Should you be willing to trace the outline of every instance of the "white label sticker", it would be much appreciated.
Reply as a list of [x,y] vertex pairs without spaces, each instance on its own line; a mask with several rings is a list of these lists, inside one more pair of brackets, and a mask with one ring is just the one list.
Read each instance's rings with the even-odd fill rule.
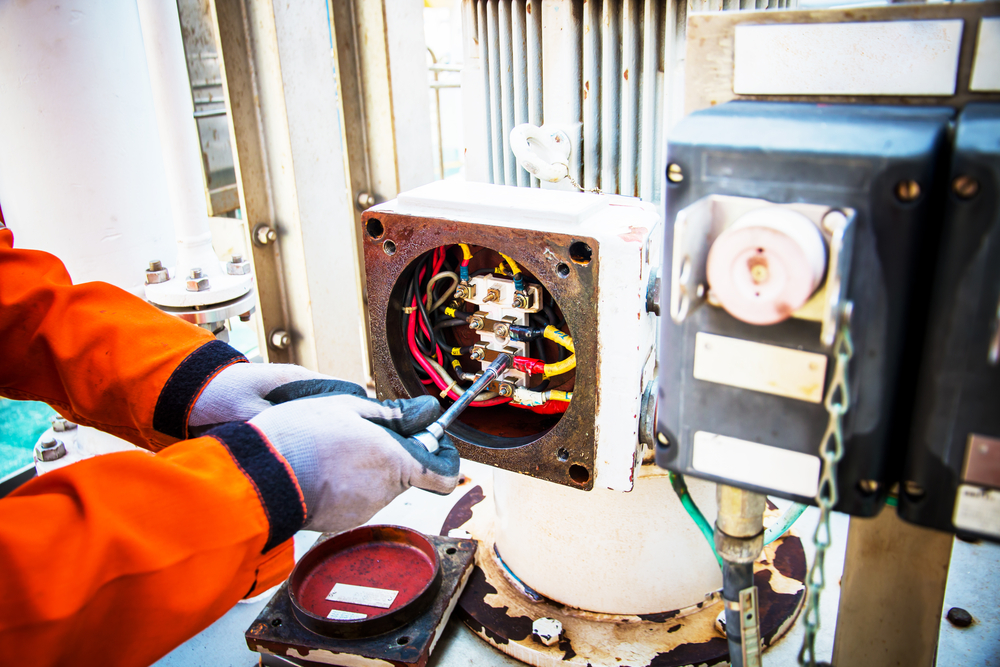
[[367,618],[367,614],[333,609],[328,613],[327,618],[334,620],[355,620]]
[[337,583],[328,595],[326,600],[383,608],[389,608],[397,597],[398,591],[378,588]]
[[820,459],[816,456],[707,432],[699,431],[694,434],[692,464],[695,470],[734,481],[805,497],[814,497],[817,491],[820,471]]
[[987,489],[971,485],[963,484],[959,488],[956,498],[953,520],[955,527],[990,535],[1000,538],[1000,491]]
[[947,96],[955,93],[963,26],[962,19],[909,21],[747,25],[735,27],[733,91],[738,94],[781,95],[920,95]]
[[822,354],[764,344],[746,340],[700,332],[696,334],[693,373],[695,379],[816,403],[822,402],[827,362],[827,357]]

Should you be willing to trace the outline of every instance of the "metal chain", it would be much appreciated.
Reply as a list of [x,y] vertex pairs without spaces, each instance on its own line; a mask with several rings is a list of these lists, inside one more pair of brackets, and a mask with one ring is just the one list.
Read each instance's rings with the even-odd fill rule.
[[850,407],[850,399],[847,374],[848,366],[854,351],[849,325],[849,320],[846,316],[839,329],[834,347],[835,363],[833,378],[824,401],[829,416],[828,425],[820,444],[819,453],[822,460],[822,472],[816,497],[816,501],[820,511],[820,519],[813,537],[815,551],[814,560],[807,574],[807,595],[805,615],[805,634],[798,658],[799,665],[816,666],[815,639],[820,623],[819,598],[825,584],[824,573],[825,553],[831,542],[830,513],[838,501],[837,488],[837,466],[843,455],[843,417]]
[[582,186],[568,173],[567,173],[566,177],[572,185],[582,192],[587,192],[591,193],[604,194],[599,188],[586,189]]

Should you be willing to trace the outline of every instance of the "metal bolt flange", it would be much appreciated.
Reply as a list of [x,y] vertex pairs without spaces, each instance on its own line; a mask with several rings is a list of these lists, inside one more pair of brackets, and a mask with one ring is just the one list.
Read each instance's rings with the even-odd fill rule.
[[227,263],[227,273],[231,275],[245,275],[250,273],[251,269],[250,263],[244,259],[241,255],[233,255],[230,262]]
[[169,280],[169,275],[167,269],[163,267],[160,260],[153,260],[149,262],[149,266],[145,273],[145,284],[156,284],[165,282]]
[[269,338],[269,342],[270,346],[276,349],[281,350],[287,349],[290,345],[291,339],[289,333],[282,329],[276,329],[271,331]]
[[40,441],[35,447],[34,454],[36,460],[47,462],[57,460],[65,456],[67,452],[63,443],[52,436],[50,436]]
[[205,276],[200,268],[192,268],[186,281],[186,287],[187,291],[198,292],[210,289],[209,279]]

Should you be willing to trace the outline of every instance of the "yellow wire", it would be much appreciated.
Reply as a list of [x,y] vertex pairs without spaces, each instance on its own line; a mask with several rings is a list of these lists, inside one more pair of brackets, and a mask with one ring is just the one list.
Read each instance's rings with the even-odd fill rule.
[[471,260],[473,256],[470,248],[468,244],[462,243],[458,244],[462,251],[463,255],[463,260]]
[[568,392],[557,390],[551,390],[547,392],[549,400],[553,400],[569,402],[572,398],[572,392]]
[[520,273],[520,270],[518,266],[515,261],[508,256],[502,253],[499,253],[502,258],[507,262],[511,270],[512,274]]
[[545,364],[543,370],[543,378],[550,378],[567,372],[575,368],[575,350],[572,338],[552,325],[545,326],[543,333],[544,337],[555,342],[573,353],[567,358],[561,361],[550,364]]

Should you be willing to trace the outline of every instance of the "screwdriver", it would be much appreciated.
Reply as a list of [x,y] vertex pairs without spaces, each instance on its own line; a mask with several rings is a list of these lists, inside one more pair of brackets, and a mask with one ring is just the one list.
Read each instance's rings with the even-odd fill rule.
[[512,365],[512,355],[500,352],[496,358],[473,383],[436,421],[429,425],[427,429],[416,434],[412,437],[420,442],[431,454],[439,448],[439,442],[446,430],[475,398],[494,381],[503,377]]

